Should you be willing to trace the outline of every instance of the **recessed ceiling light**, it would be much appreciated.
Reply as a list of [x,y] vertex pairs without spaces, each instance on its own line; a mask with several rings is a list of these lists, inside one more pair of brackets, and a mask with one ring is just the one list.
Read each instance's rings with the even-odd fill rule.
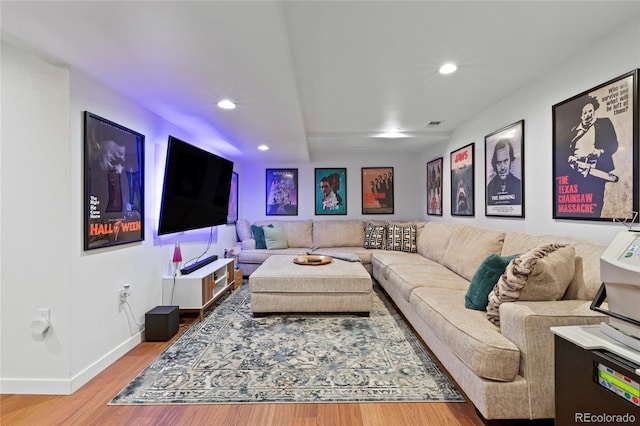
[[230,100],[228,99],[224,99],[220,101],[217,104],[219,108],[224,109],[230,110],[236,108],[236,104]]
[[439,72],[442,74],[450,74],[456,71],[457,70],[457,66],[453,63],[448,63],[444,64],[440,67]]
[[408,136],[404,133],[398,128],[391,128],[393,129],[389,129],[382,133],[378,135],[378,137],[387,138],[403,138]]
[[269,148],[267,145],[262,145],[258,146],[258,149],[262,151],[266,151],[270,149]]

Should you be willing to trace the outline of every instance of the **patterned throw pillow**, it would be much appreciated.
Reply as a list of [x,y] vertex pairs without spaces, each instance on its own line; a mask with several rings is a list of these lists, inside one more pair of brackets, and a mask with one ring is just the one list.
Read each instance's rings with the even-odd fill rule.
[[374,225],[367,222],[365,233],[364,248],[371,249],[381,249],[384,247],[385,225]]
[[575,249],[572,245],[558,244],[548,244],[533,249],[514,258],[508,265],[504,273],[500,278],[488,296],[487,314],[488,320],[499,327],[500,323],[499,307],[502,303],[520,300],[527,301],[561,300],[574,275],[575,269]]
[[417,253],[417,248],[416,238],[417,234],[417,225],[403,226],[391,224],[387,224],[387,241],[386,250],[395,251],[400,251],[412,253]]

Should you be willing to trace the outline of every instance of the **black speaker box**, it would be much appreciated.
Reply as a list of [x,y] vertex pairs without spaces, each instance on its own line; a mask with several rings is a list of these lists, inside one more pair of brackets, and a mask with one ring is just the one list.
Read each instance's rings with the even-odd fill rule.
[[177,332],[179,327],[179,306],[157,306],[145,314],[145,341],[167,341],[173,337]]

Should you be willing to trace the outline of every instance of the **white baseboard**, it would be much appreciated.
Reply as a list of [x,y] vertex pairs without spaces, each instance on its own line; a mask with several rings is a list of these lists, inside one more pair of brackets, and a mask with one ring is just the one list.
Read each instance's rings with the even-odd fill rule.
[[139,332],[131,337],[98,360],[70,379],[51,379],[47,378],[40,379],[36,378],[22,379],[20,378],[0,379],[0,392],[3,394],[24,394],[57,395],[70,395],[99,374],[142,341],[142,332]]

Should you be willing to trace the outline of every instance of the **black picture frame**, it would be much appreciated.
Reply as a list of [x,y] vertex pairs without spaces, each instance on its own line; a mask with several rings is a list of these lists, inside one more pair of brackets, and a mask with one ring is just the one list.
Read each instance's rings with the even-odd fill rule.
[[239,191],[239,174],[233,170],[230,189],[230,193],[228,207],[227,224],[233,224],[237,223],[238,219],[238,213],[239,205],[238,201]]
[[485,146],[485,217],[525,217],[524,168],[525,164],[524,157],[524,120],[520,120],[501,129],[491,133],[484,138]]
[[136,242],[144,240],[144,146],[145,136],[137,132],[85,110],[84,115],[84,249],[89,250]]
[[[347,168],[315,168],[314,182],[315,188],[315,215],[347,215]],[[324,190],[327,183],[330,186]]]
[[426,164],[426,181],[427,203],[427,207],[426,211],[428,215],[441,216],[443,215],[443,206],[442,202],[443,196],[443,181],[442,177],[443,167],[443,157],[439,157],[431,161]]
[[474,160],[475,143],[471,143],[450,153],[451,183],[451,215],[456,216],[464,216],[473,217],[475,214],[475,203]]
[[553,219],[608,221],[615,219],[633,220],[633,212],[638,212],[638,68],[554,105],[552,109],[553,127]]
[[394,214],[394,167],[361,167],[362,214]]
[[282,167],[277,169],[266,169],[266,216],[294,216],[298,215],[298,168],[286,169]]

